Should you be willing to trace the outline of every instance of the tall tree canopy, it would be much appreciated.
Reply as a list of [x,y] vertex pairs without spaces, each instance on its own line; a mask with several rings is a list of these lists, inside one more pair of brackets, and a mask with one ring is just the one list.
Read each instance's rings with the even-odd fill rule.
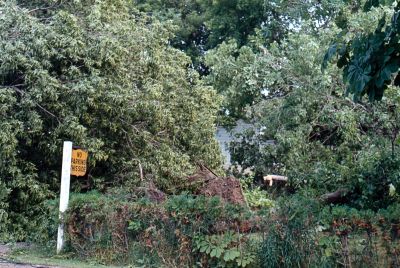
[[225,41],[233,39],[241,46],[248,44],[250,35],[254,35],[257,29],[261,29],[266,43],[282,40],[288,32],[299,26],[304,21],[309,20],[314,22],[309,30],[316,30],[322,27],[326,27],[330,21],[338,15],[341,8],[347,1],[343,0],[327,1],[328,0],[318,1],[311,0],[303,1],[289,1],[275,0],[271,1],[257,0],[199,0],[181,1],[159,0],[134,0],[135,6],[162,21],[172,20],[176,27],[176,37],[172,40],[175,47],[183,50],[195,60],[202,61],[196,57],[202,56],[204,52],[215,47]]
[[[224,124],[229,121],[244,117],[245,107],[250,106],[264,98],[267,91],[272,91],[269,97],[278,92],[273,92],[279,85],[275,82],[275,89],[270,89],[271,83],[258,81],[269,74],[258,61],[257,53],[261,46],[264,51],[272,49],[285,40],[290,33],[298,32],[302,27],[311,35],[319,35],[320,31],[330,26],[333,21],[344,19],[347,14],[345,10],[350,9],[354,11],[359,9],[361,5],[358,1],[339,0],[329,1],[325,0],[289,1],[275,0],[271,1],[257,0],[206,0],[184,1],[154,0],[147,1],[141,0],[136,0],[133,5],[161,21],[171,21],[175,27],[176,36],[171,40],[173,46],[183,51],[192,58],[194,65],[208,84],[214,87],[224,100],[221,108],[219,122]],[[253,66],[243,67],[253,61]],[[253,72],[257,72],[258,78],[254,78]],[[240,54],[239,50],[246,52]],[[283,52],[280,57],[285,57]],[[283,60],[277,57],[277,61]]]

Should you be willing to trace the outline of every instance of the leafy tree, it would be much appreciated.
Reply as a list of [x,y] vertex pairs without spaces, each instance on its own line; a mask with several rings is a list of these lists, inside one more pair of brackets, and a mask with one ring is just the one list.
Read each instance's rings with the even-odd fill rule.
[[[341,35],[330,47],[325,56],[323,67],[336,55],[338,55],[337,66],[343,69],[343,79],[348,84],[347,93],[353,94],[355,100],[360,100],[362,96],[368,95],[370,101],[377,100],[381,100],[385,91],[392,82],[396,85],[400,85],[400,76],[397,75],[400,65],[400,59],[398,55],[400,48],[399,44],[400,18],[400,5],[398,4],[394,7],[394,11],[389,24],[386,23],[386,13],[382,16],[374,32],[363,32],[348,41],[348,28],[344,29]],[[373,7],[379,5],[379,1],[366,1],[365,10],[369,10]]]
[[[36,1],[34,6],[28,1],[23,1],[17,6],[12,0],[0,3],[0,52],[0,184],[5,186],[9,194],[4,196],[7,212],[19,239],[25,236],[27,230],[35,224],[34,216],[41,213],[40,202],[46,198],[53,197],[58,190],[62,145],[63,140],[71,140],[89,151],[89,175],[83,179],[72,178],[73,188],[77,190],[96,188],[100,190],[113,185],[123,185],[131,189],[146,179],[152,179],[158,187],[167,192],[180,191],[182,178],[192,171],[194,163],[203,162],[213,168],[217,168],[221,162],[218,145],[214,138],[214,126],[215,114],[218,108],[218,98],[213,90],[200,83],[197,72],[187,67],[191,60],[183,53],[169,46],[168,41],[172,36],[169,25],[150,21],[148,17],[131,8],[126,1],[112,0],[59,2],[54,5],[46,5],[47,1]],[[141,170],[145,177],[141,179]]]
[[313,21],[311,31],[326,26],[338,14],[337,10],[347,2],[342,0],[329,1],[325,0],[321,1],[300,1],[296,2],[277,0],[270,1],[258,0],[220,0],[216,1],[208,0],[183,1],[153,0],[148,1],[135,0],[135,5],[141,10],[151,14],[162,21],[172,20],[177,27],[177,36],[173,40],[173,45],[185,51],[193,58],[202,56],[204,52],[215,47],[225,41],[233,39],[238,43],[239,47],[248,44],[250,38],[258,29],[262,29],[263,34],[266,43],[283,40],[288,33],[299,26],[303,21]]
[[[391,88],[393,98],[380,104],[360,105],[342,96],[343,83],[340,78],[340,70],[331,65],[322,75],[319,70],[325,46],[336,32],[334,28],[317,37],[304,33],[293,34],[275,50],[268,50],[269,54],[276,55],[279,59],[282,52],[286,57],[275,70],[266,64],[263,65],[269,74],[267,80],[273,83],[275,77],[280,77],[275,87],[289,89],[284,96],[260,101],[249,108],[248,113],[255,125],[255,129],[244,134],[241,140],[232,144],[233,157],[243,168],[252,167],[258,177],[268,174],[281,174],[289,177],[289,189],[295,190],[306,188],[321,194],[339,189],[347,189],[350,193],[347,201],[358,207],[378,208],[389,204],[395,200],[389,195],[389,184],[393,184],[399,189],[398,149],[397,145],[399,126],[397,119],[400,111],[394,104],[398,101],[395,89]],[[273,59],[271,55],[259,55],[259,58],[265,57]]]
[[[256,36],[252,38],[251,45],[239,47],[238,44],[232,41],[223,43],[215,49],[209,51],[205,57],[205,61],[210,69],[210,74],[203,79],[215,88],[224,97],[223,112],[234,118],[245,118],[248,108],[262,101],[285,96],[295,88],[310,86],[322,87],[327,86],[326,76],[320,74],[320,70],[314,67],[321,62],[317,52],[320,48],[320,42],[311,34],[306,33],[289,35],[288,39],[283,40],[279,43],[275,42],[265,47],[262,31],[258,31]],[[308,24],[304,23],[304,28],[308,28]],[[292,37],[297,35],[297,39]],[[304,41],[310,39],[308,43]]]
[[[326,34],[327,29],[338,16],[342,16],[337,10],[348,9],[353,5],[342,1],[322,1],[318,3],[312,1],[300,2],[292,5],[284,1],[269,1],[264,4],[262,23],[257,24],[251,33],[247,34],[245,39],[241,38],[236,38],[231,34],[218,46],[207,51],[205,58],[205,65],[209,68],[210,74],[203,79],[212,86],[225,98],[221,111],[225,118],[244,118],[246,114],[246,108],[263,100],[275,97],[281,97],[291,91],[293,87],[297,87],[306,82],[305,80],[297,81],[298,77],[304,78],[299,74],[310,69],[302,68],[300,63],[307,66],[320,59],[313,58],[315,54],[310,54],[306,51],[318,49],[318,42],[302,43],[289,43],[285,41],[292,35],[300,32],[304,35],[314,37]],[[287,58],[291,58],[298,63],[297,73],[293,75],[285,71],[293,68],[287,66]],[[286,53],[295,53],[294,49],[287,50],[288,45],[293,45],[304,53],[297,53],[298,58],[294,59],[292,55]],[[320,77],[319,70],[313,70],[313,76]],[[214,16],[215,20],[221,19],[221,16]],[[311,73],[303,73],[308,77]],[[224,32],[228,32],[225,28]]]
[[205,23],[206,19],[205,10],[207,6],[206,1],[202,0],[179,1],[157,0],[137,0],[133,3],[138,9],[149,14],[162,22],[168,21],[172,21],[175,26],[175,35],[171,41],[172,45],[177,48],[182,50],[194,60],[201,56],[205,49],[209,32],[206,28]]
[[[185,51],[192,59],[196,68],[202,75],[207,84],[213,86],[224,99],[218,123],[225,124],[230,124],[238,118],[244,118],[246,108],[266,98],[265,92],[269,92],[268,98],[285,95],[290,88],[280,86],[290,83],[282,82],[282,75],[276,72],[268,72],[272,69],[277,68],[285,61],[286,56],[284,51],[278,55],[272,55],[268,51],[275,51],[288,35],[301,29],[314,36],[320,35],[319,31],[328,27],[333,20],[342,15],[340,11],[350,6],[355,10],[360,7],[358,1],[306,1],[292,2],[278,0],[270,1],[257,0],[213,1],[209,0],[181,1],[153,0],[149,1],[136,0],[135,4],[139,9],[148,12],[161,21],[172,20],[176,28],[177,35],[172,41],[173,46]],[[272,56],[266,58],[264,54]]]

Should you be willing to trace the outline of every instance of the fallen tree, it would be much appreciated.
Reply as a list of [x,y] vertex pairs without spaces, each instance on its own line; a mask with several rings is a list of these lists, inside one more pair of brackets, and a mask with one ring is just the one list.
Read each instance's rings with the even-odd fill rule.
[[0,2],[0,51],[0,185],[6,189],[0,193],[0,211],[4,210],[13,224],[8,226],[10,232],[15,233],[16,239],[24,239],[28,232],[35,224],[36,216],[41,214],[41,201],[54,197],[59,190],[62,142],[67,139],[89,151],[88,173],[84,180],[72,179],[72,189],[78,191],[95,189],[104,190],[112,186],[125,186],[131,189],[140,184],[143,177],[151,177],[156,187],[167,193],[175,192],[185,177],[193,172],[195,161],[202,161],[213,168],[218,168],[221,162],[219,147],[214,138],[214,122],[219,100],[212,88],[203,86],[196,72],[188,67],[191,61],[184,53],[169,46],[168,41],[172,35],[168,25],[163,25],[132,9],[127,1],[63,1],[56,5],[50,5],[46,0],[14,2],[9,0]]

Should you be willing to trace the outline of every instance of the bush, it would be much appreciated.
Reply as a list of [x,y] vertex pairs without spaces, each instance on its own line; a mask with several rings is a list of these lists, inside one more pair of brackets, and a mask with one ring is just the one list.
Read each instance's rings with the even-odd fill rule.
[[381,208],[385,208],[389,205],[400,201],[400,199],[394,195],[390,193],[390,185],[394,186],[397,192],[400,192],[400,157],[397,152],[394,155],[389,151],[372,150],[368,152],[360,152],[359,160],[359,164],[353,171],[351,175],[351,183],[350,187],[352,194],[352,206],[362,209],[370,209],[377,210]]
[[[191,266],[201,262],[204,267],[216,264],[246,267],[256,261],[255,254],[256,250],[251,232],[259,230],[261,217],[254,214],[245,207],[225,203],[216,197],[209,198],[202,196],[181,195],[177,196],[172,196],[163,204],[152,203],[145,199],[141,199],[134,201],[122,200],[113,196],[102,195],[96,192],[92,192],[85,194],[72,194],[66,220],[67,226],[68,249],[82,258],[91,258],[103,263],[127,263],[136,262],[132,258],[137,255],[137,251],[143,252],[141,259],[153,264],[161,262],[171,265],[186,265]],[[204,249],[201,245],[209,241],[210,249]],[[212,245],[222,253],[213,251]],[[224,244],[218,244],[224,240]]]
[[316,263],[319,259],[318,250],[315,244],[315,238],[317,234],[318,212],[319,206],[317,202],[312,199],[297,195],[290,198],[282,198],[277,204],[276,210],[271,216],[266,225],[266,232],[264,235],[265,238],[259,252],[259,256],[262,267],[308,267],[312,264]]
[[[344,83],[337,68],[332,66],[321,73],[321,61],[332,36],[336,36],[335,28],[326,29],[323,36],[313,37],[306,28],[292,34],[280,44],[274,44],[267,48],[268,53],[259,53],[255,59],[260,63],[253,68],[252,64],[244,63],[242,68],[252,71],[245,78],[250,81],[246,89],[255,85],[260,93],[260,85],[267,85],[269,95],[255,103],[246,110],[246,115],[254,127],[242,134],[240,138],[231,143],[232,161],[237,161],[244,170],[251,167],[259,179],[268,174],[279,174],[289,177],[288,185],[291,192],[306,188],[315,190],[322,194],[344,188],[354,193],[348,200],[352,206],[362,209],[377,209],[386,207],[395,201],[388,195],[390,183],[398,184],[400,180],[399,149],[400,110],[399,101],[399,91],[397,87],[388,87],[384,94],[388,97],[379,102],[367,103],[354,103],[343,94]],[[232,59],[244,57],[249,53],[242,49]],[[229,44],[219,47],[219,53],[226,54],[225,50],[229,49]],[[373,17],[368,17],[368,23],[378,23]],[[259,76],[258,68],[266,74]],[[377,8],[374,12],[383,12]],[[232,79],[225,79],[229,84]],[[278,62],[279,69],[274,66]],[[274,92],[275,85],[278,89]],[[395,188],[400,192],[400,187]]]
[[264,225],[264,239],[259,250],[258,257],[262,267],[336,267],[340,266],[349,267],[395,267],[399,266],[400,224],[399,218],[400,208],[398,203],[378,212],[371,210],[360,210],[347,206],[322,206],[315,199],[297,194],[289,197],[282,198],[276,205],[276,209],[266,221]]
[[7,211],[8,203],[6,202],[9,192],[4,183],[0,181],[0,242],[2,241],[6,241],[10,239],[10,235],[7,230],[6,226],[8,226],[8,216]]
[[[97,192],[90,192],[85,194],[72,194],[66,219],[67,241],[66,250],[75,254],[81,258],[90,259],[107,264],[127,264],[144,265],[148,267],[172,266],[231,267],[336,267],[342,264],[356,266],[360,264],[367,267],[389,267],[398,265],[400,249],[400,220],[398,203],[378,212],[371,210],[359,210],[346,206],[324,206],[310,195],[298,194],[279,198],[272,209],[258,209],[254,212],[245,207],[226,203],[215,197],[184,195],[171,196],[162,204],[153,203],[146,199],[130,200],[130,196],[122,192],[104,195]],[[34,235],[48,248],[52,246],[54,251],[58,217],[57,213],[52,213],[52,220],[43,221],[42,230]],[[49,202],[49,206],[57,207],[57,202]]]
[[91,192],[87,194],[76,194],[71,197],[70,206],[66,218],[66,222],[69,245],[80,257],[89,258],[93,258],[106,263],[117,262],[125,259],[124,255],[128,252],[129,246],[127,243],[127,224],[129,220],[132,209],[128,203],[119,201],[115,199],[100,194],[96,192]]
[[346,206],[339,206],[325,207],[321,213],[321,222],[325,230],[324,236],[320,240],[327,240],[326,237],[330,237],[330,240],[335,242],[329,245],[325,244],[325,250],[324,255],[335,261],[334,263],[341,263],[346,266],[354,266],[355,263],[359,267],[397,267],[399,264],[399,246],[400,236],[398,235],[399,227],[399,205],[395,204],[377,213],[371,210],[359,210]]

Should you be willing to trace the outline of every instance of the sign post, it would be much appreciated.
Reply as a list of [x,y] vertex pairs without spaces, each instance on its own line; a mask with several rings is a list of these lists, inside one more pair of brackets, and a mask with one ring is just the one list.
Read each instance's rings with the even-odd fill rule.
[[68,141],[64,141],[63,148],[62,170],[61,177],[60,203],[59,210],[59,215],[60,223],[58,228],[57,245],[57,254],[60,253],[63,248],[64,244],[64,214],[67,209],[68,205],[69,195],[70,183],[72,152],[72,142]]

